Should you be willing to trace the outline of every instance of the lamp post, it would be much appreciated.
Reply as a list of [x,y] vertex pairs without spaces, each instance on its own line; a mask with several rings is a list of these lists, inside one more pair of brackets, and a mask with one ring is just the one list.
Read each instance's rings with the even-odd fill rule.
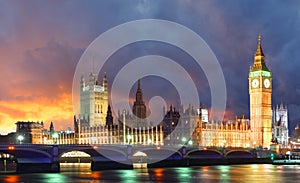
[[149,145],[150,143],[151,145],[152,141],[149,137],[148,142]]
[[58,143],[57,142],[57,140],[59,136],[57,132],[54,132],[52,136],[52,137],[54,140],[54,144]]
[[17,139],[19,142],[20,145],[24,139],[24,136],[22,135],[18,135]]
[[186,139],[187,138],[183,137],[182,137],[181,141],[182,139],[182,144],[185,145],[186,145]]
[[256,141],[253,142],[254,149],[256,149]]
[[131,142],[132,137],[129,133],[127,136],[128,144],[132,143]]
[[223,148],[227,147],[226,146],[226,140],[223,140]]

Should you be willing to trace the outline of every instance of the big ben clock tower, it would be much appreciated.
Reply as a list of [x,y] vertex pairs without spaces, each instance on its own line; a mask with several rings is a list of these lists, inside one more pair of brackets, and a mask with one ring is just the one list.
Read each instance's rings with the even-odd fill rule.
[[272,104],[272,74],[267,67],[265,62],[265,58],[262,50],[260,40],[261,42],[261,37],[259,34],[258,39],[258,45],[257,50],[254,56],[254,64],[250,67],[249,78],[248,77],[249,83],[250,107],[250,116],[252,135],[252,143],[264,147],[269,147],[271,143],[272,137],[272,112],[271,108]]

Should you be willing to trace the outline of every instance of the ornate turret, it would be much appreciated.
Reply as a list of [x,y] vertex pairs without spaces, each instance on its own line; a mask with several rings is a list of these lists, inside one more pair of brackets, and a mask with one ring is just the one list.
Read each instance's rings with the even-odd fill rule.
[[107,88],[107,78],[106,73],[104,73],[103,82],[104,91],[107,92],[108,91]]
[[80,84],[81,89],[82,91],[85,86],[85,82],[83,74],[81,77]]
[[140,84],[140,80],[138,80],[138,88],[136,94],[136,101],[134,102],[133,109],[133,114],[137,117],[143,119],[147,118],[146,117],[146,108],[145,104],[143,100],[143,95]]
[[143,103],[143,95],[140,84],[140,80],[138,80],[138,88],[136,94],[136,102],[140,104]]
[[113,125],[113,118],[111,108],[109,104],[108,107],[106,119],[106,126],[110,126]]
[[51,134],[52,133],[54,132],[54,126],[52,121],[50,124],[49,130]]
[[89,83],[92,87],[93,86],[97,84],[97,79],[98,79],[97,75],[96,75],[91,72],[89,76]]

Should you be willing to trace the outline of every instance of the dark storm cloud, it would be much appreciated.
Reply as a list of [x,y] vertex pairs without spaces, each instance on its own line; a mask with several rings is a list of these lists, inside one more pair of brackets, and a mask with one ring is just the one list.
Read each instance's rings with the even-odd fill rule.
[[[81,53],[82,55],[83,50],[74,48],[69,45],[65,45],[61,44],[54,40],[50,40],[44,47],[34,49],[26,52],[24,57],[24,61],[21,66],[25,74],[24,74],[28,81],[33,83],[29,84],[31,85],[43,86],[42,90],[44,90],[44,92],[49,91],[57,92],[62,91],[70,93],[71,91],[70,89],[72,81],[77,60],[79,60]],[[65,88],[65,90],[61,89]]]

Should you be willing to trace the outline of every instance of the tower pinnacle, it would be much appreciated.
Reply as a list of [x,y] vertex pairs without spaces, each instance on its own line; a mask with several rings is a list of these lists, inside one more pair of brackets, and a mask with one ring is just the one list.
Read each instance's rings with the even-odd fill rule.
[[261,36],[259,33],[258,38],[258,43],[257,50],[255,56],[264,56],[261,46]]
[[265,61],[265,57],[263,51],[262,52],[261,39],[261,35],[258,35],[258,43],[256,52],[254,56],[254,64],[251,68],[250,70],[253,71],[257,70],[255,71],[262,70],[269,71],[269,70],[266,65]]
[[139,103],[143,103],[143,94],[141,89],[140,80],[139,78],[138,83],[138,88],[136,94],[136,102]]
[[138,81],[138,90],[141,90],[140,83],[140,78]]

